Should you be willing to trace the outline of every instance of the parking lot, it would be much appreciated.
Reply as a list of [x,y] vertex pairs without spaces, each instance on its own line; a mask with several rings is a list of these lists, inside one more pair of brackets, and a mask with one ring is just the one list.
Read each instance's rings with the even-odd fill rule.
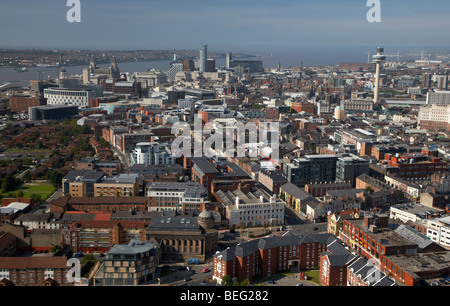
[[[163,265],[158,268],[158,272],[160,285],[164,285],[177,286],[189,284],[200,284],[203,282],[207,282],[208,278],[212,278],[212,262],[201,264],[179,264]],[[157,284],[156,282],[153,282],[153,286]]]
[[266,280],[263,280],[259,283],[264,286],[317,286],[317,284],[307,280],[301,280],[297,279],[295,275],[291,274],[287,275],[279,274],[281,275],[276,275],[271,277]]

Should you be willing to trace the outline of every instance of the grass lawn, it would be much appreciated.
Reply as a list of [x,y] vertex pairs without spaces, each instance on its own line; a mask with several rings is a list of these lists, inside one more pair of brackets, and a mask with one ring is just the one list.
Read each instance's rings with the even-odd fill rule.
[[308,281],[310,281],[318,285],[321,285],[320,280],[320,270],[308,270],[306,271],[301,271],[308,275]]
[[31,183],[26,183],[20,186],[20,187],[13,191],[8,192],[2,196],[6,197],[8,196],[8,194],[12,194],[17,195],[17,192],[21,190],[24,193],[23,198],[31,198],[32,194],[36,194],[40,195],[43,200],[47,199],[55,190],[54,186],[52,184],[48,183],[35,183],[29,182]]
[[31,198],[32,194],[39,194],[43,200],[47,199],[55,190],[54,186],[52,184],[46,183],[27,183],[22,185],[19,189],[24,191],[24,198]]
[[[258,278],[253,281],[253,285],[258,286],[264,286],[267,281],[270,280],[275,280],[281,276],[291,276],[296,274],[292,272],[286,272],[284,273],[280,273],[267,277],[262,278]],[[300,271],[305,273],[309,276],[307,280],[312,282],[320,286],[321,286],[320,279],[320,270],[307,270],[303,271]]]

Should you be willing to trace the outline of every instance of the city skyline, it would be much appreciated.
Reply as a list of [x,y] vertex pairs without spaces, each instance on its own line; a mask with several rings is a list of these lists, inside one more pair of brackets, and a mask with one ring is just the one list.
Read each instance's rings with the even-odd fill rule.
[[244,1],[116,0],[19,0],[1,5],[0,26],[4,26],[0,42],[0,286],[121,287],[140,286],[154,297],[178,302],[275,301],[280,299],[270,287],[280,287],[293,297],[315,287],[397,287],[450,286],[450,44],[440,32],[448,27],[450,3],[439,0],[425,2],[400,0]]
[[[179,1],[153,1],[149,3],[140,0],[124,3],[117,1],[81,1],[81,23],[70,23],[65,19],[68,9],[65,1],[47,0],[36,3],[20,0],[13,3],[5,3],[0,14],[0,24],[8,29],[2,40],[2,48],[36,48],[120,50],[153,49],[197,49],[207,43],[212,51],[257,52],[265,54],[288,49],[293,50],[310,46],[322,47],[392,45],[404,50],[420,44],[423,48],[450,47],[442,39],[438,31],[432,29],[445,28],[449,17],[449,13],[444,13],[450,4],[443,1],[435,1],[434,7],[418,1],[381,2],[381,23],[369,23],[365,17],[369,9],[365,1],[322,1],[322,4],[287,1],[258,1],[211,3],[201,0],[185,2]],[[45,34],[44,40],[37,32]]]

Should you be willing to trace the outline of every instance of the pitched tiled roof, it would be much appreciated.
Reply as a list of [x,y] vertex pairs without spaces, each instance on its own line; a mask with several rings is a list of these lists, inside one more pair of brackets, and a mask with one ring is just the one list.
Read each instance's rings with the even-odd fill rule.
[[0,257],[0,269],[27,269],[48,268],[55,268],[66,269],[68,268],[67,263],[67,257],[56,257],[50,256],[48,257]]
[[10,244],[18,238],[14,235],[8,232],[6,233],[0,233],[0,251],[8,247]]

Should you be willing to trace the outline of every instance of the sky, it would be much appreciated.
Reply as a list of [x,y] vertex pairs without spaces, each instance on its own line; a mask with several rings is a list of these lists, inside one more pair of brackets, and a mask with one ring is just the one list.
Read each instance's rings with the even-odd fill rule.
[[372,50],[379,46],[392,46],[403,50],[413,46],[424,49],[450,48],[450,41],[447,33],[450,23],[450,0],[381,0],[381,23],[369,23],[365,17],[368,11],[367,0],[226,0],[81,0],[81,23],[69,23],[65,17],[68,11],[67,0],[0,0],[0,48],[82,49],[109,50],[198,49],[206,43],[210,51],[225,52],[229,51],[268,54],[280,50],[299,47],[336,46],[372,46]]

